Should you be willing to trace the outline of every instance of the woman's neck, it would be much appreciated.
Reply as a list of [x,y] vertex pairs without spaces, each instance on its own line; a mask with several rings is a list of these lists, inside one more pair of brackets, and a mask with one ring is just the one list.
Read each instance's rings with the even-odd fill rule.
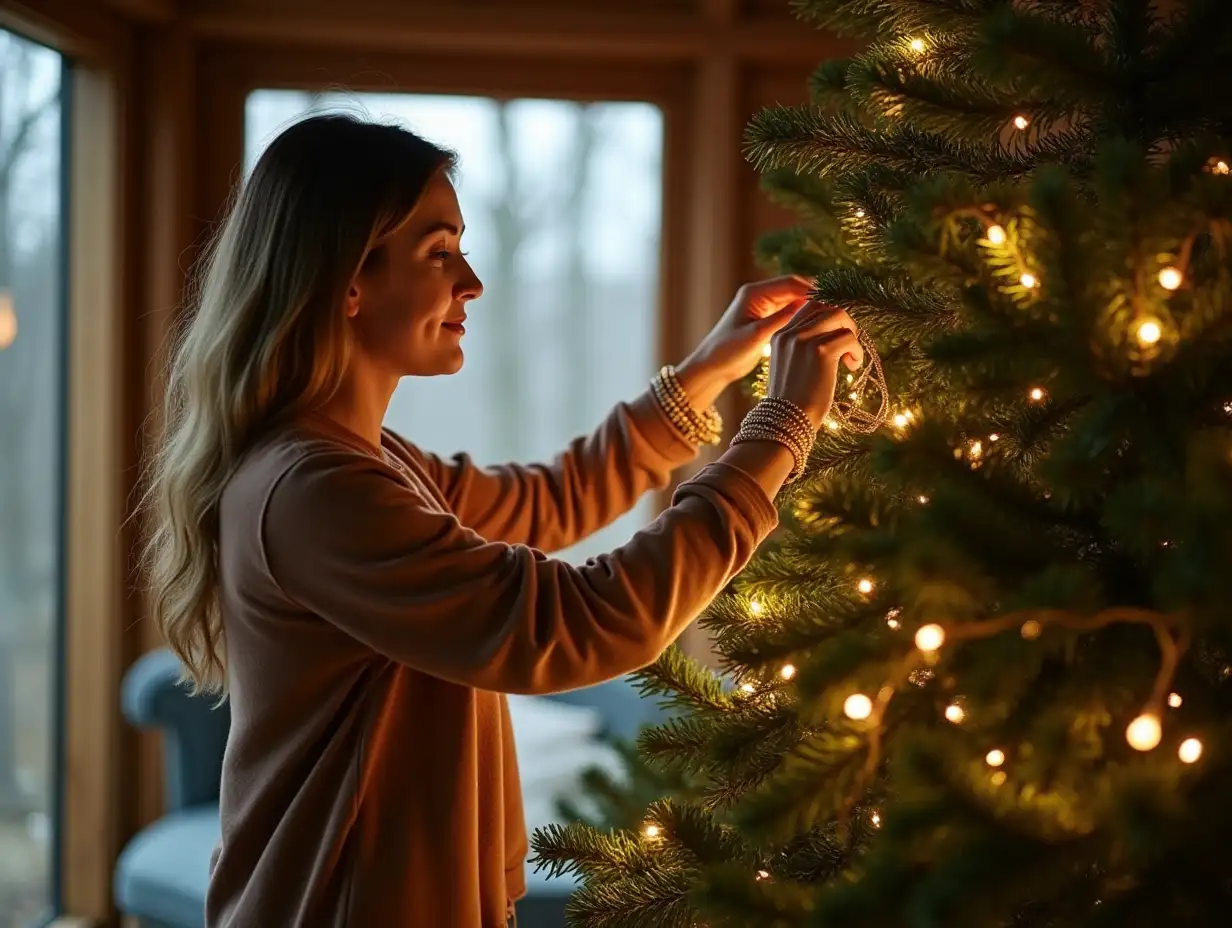
[[398,378],[385,375],[352,373],[348,375],[337,392],[328,402],[317,408],[317,412],[359,436],[379,449],[381,445],[381,430],[384,418]]

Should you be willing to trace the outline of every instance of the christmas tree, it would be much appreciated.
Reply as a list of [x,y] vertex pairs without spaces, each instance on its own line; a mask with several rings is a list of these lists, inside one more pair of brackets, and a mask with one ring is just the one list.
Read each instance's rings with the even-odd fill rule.
[[779,196],[801,208],[803,226],[768,238],[764,250],[783,270],[814,275],[817,298],[847,308],[882,359],[884,396],[861,376],[839,386],[843,404],[820,432],[807,475],[782,494],[782,530],[704,616],[724,668],[718,675],[674,650],[640,674],[645,688],[681,711],[639,738],[640,762],[688,776],[687,787],[645,804],[636,829],[581,823],[536,832],[533,863],[582,876],[569,910],[576,926],[1200,926],[1223,922],[1232,899],[1232,754],[1224,750],[1232,722],[1232,454],[1232,104],[1220,88],[1232,62],[1232,4],[1224,0],[801,0],[802,20],[864,41],[861,54],[823,64],[812,77],[810,106],[763,111],[747,129],[748,152]]

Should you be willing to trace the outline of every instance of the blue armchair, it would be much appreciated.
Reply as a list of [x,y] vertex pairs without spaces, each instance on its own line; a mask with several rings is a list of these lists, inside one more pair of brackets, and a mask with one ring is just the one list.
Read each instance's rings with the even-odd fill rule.
[[[205,697],[194,698],[178,683],[180,664],[168,650],[156,650],[141,657],[124,676],[121,705],[127,721],[139,727],[162,732],[164,757],[164,815],[132,838],[119,856],[114,877],[115,898],[120,911],[135,919],[139,928],[202,928],[210,856],[219,839],[218,801],[222,761],[230,722],[229,708]],[[659,719],[662,713],[651,700],[642,700],[627,681],[623,679],[547,698],[599,711],[605,732],[632,739],[642,725]],[[564,928],[564,904],[574,887],[569,879],[550,880],[527,869],[528,894],[518,905],[518,921],[521,928]]]

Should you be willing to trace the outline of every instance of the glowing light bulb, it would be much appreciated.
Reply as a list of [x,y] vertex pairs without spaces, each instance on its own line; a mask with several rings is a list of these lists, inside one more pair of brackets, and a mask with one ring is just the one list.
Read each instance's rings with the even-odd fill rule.
[[860,580],[857,587],[860,593],[867,595],[872,593],[874,586],[873,582],[870,579],[866,578]]
[[1000,225],[994,224],[987,229],[986,234],[987,240],[994,245],[1002,245],[1006,240],[1006,233],[1004,228]]
[[982,455],[982,444],[978,439],[969,445],[969,453],[971,458],[976,459],[980,458]]
[[741,690],[747,694],[751,694],[755,691],[755,687],[750,683],[746,682],[741,685]]
[[772,355],[772,346],[770,343],[766,343],[762,349],[762,354],[764,358],[770,358]]
[[922,652],[929,653],[937,651],[945,641],[945,631],[939,624],[931,623],[920,627],[915,636],[915,645]]
[[990,778],[991,782],[994,786],[998,786],[1002,785],[1006,782],[1007,776],[1004,771],[998,770],[993,773]]
[[999,433],[993,433],[988,436],[988,440],[991,442],[995,442],[999,441],[1000,437]]
[[856,693],[849,696],[844,702],[844,712],[851,720],[866,720],[872,713],[872,701],[866,694]]
[[910,421],[905,413],[901,413],[901,412],[894,415],[893,420],[894,425],[899,428],[903,428],[907,426]]
[[1180,287],[1183,280],[1182,274],[1180,270],[1174,267],[1169,266],[1160,270],[1158,277],[1159,282],[1161,286],[1168,290],[1175,290]]
[[1183,700],[1179,693],[1174,692],[1169,694],[1168,701],[1170,707],[1178,708],[1183,704]]
[[1023,638],[1027,640],[1032,640],[1038,638],[1042,632],[1042,625],[1038,620],[1030,619],[1023,623],[1020,629],[1020,633]]
[[837,431],[840,427],[838,422],[835,419],[827,418],[824,423],[827,429],[833,431]]
[[1043,401],[1046,395],[1045,391],[1039,387],[1034,387],[1029,390],[1028,395],[1029,399],[1034,402],[1038,402]]
[[1006,758],[1004,752],[999,749],[993,749],[988,752],[985,758],[987,765],[994,767],[999,767],[1004,763]]
[[1037,284],[1037,278],[1031,272],[1024,272],[1020,277],[1020,282],[1024,288],[1033,289]]
[[1013,122],[1014,127],[1019,130],[1024,130],[1029,124],[1029,119],[1024,115],[1020,114],[1014,117]]
[[1137,324],[1135,335],[1140,345],[1146,346],[1156,344],[1162,336],[1162,327],[1157,319],[1147,317]]
[[925,44],[921,38],[915,38],[910,41],[910,48],[916,52],[923,52],[925,48]]
[[759,600],[755,599],[752,599],[749,604],[749,611],[751,615],[756,616],[760,615],[762,611],[762,606]]
[[922,494],[917,497],[917,501],[922,505],[927,505],[929,501],[929,497]]
[[649,838],[657,838],[660,834],[660,830],[659,826],[651,824],[646,826],[644,830],[645,836]]
[[1148,751],[1153,749],[1160,743],[1162,735],[1162,729],[1159,717],[1151,713],[1143,713],[1133,720],[1126,729],[1126,738],[1131,747],[1140,751]]
[[790,663],[785,665],[780,669],[780,674],[784,680],[790,680],[796,674],[796,668]]
[[855,211],[855,216],[858,218],[864,218],[867,212],[862,208],[860,208]]
[[1216,159],[1211,166],[1212,172],[1217,174],[1226,175],[1232,170],[1227,161],[1220,159]]
[[899,617],[902,610],[896,607],[888,611],[885,618],[886,625],[893,630],[897,630],[901,624]]
[[757,872],[757,880],[759,881],[766,880],[770,878],[770,873],[764,869]]
[[850,373],[846,375],[846,382],[850,384],[856,379],[854,374]]
[[873,826],[879,828],[881,824],[881,818],[879,812],[874,811],[870,817],[870,821]]
[[965,717],[965,710],[957,703],[952,703],[946,707],[944,714],[946,719],[952,723],[957,724],[961,723]]
[[1189,764],[1195,763],[1201,756],[1203,748],[1202,744],[1198,738],[1188,738],[1181,743],[1178,750],[1179,759],[1184,763]]

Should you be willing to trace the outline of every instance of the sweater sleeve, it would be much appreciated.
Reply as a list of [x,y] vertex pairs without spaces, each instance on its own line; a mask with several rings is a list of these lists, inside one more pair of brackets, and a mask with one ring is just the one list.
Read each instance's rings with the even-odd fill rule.
[[671,423],[649,391],[632,402],[618,404],[594,434],[576,439],[550,464],[478,466],[464,453],[445,459],[419,449],[395,435],[402,450],[415,458],[436,484],[461,523],[487,539],[527,545],[548,552],[563,549],[591,535],[628,511],[647,490],[666,487],[672,471],[693,459],[698,451]]
[[740,469],[716,462],[676,489],[672,506],[623,546],[578,568],[526,546],[487,541],[370,457],[341,450],[312,450],[299,457],[274,483],[266,501],[262,526],[263,552],[270,575],[288,597],[376,651],[417,670],[466,686],[512,693],[549,693],[594,684],[653,662],[743,566],[777,522],[777,512],[760,486]]

